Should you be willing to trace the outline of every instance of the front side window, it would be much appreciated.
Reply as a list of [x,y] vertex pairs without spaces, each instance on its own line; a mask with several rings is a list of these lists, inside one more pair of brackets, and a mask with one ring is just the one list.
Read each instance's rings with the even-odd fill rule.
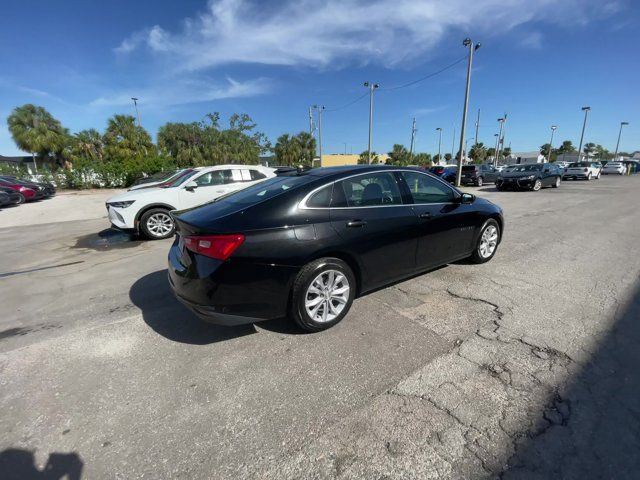
[[231,170],[217,170],[208,172],[200,176],[193,181],[199,186],[212,186],[221,185],[227,183],[232,183],[231,180],[232,175]]
[[360,207],[384,205],[393,205],[402,204],[400,189],[392,173],[375,173],[360,175],[342,180],[335,184],[331,207]]
[[452,190],[448,186],[437,180],[427,175],[416,172],[401,172],[416,204],[433,203],[448,203],[453,201],[454,195]]

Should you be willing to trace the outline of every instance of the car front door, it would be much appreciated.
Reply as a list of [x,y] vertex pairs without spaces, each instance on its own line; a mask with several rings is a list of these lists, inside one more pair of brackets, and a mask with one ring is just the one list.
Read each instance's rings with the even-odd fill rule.
[[[232,175],[231,170],[223,169],[225,170],[215,170],[205,172],[192,178],[181,187],[180,198],[180,209],[191,208],[208,202],[228,192],[232,182]],[[190,186],[193,182],[195,183],[195,187]]]
[[330,212],[331,224],[343,241],[343,249],[355,256],[359,259],[362,269],[362,290],[371,290],[389,283],[413,272],[415,268],[415,252],[417,244],[416,231],[417,218],[411,205],[403,203],[401,192],[395,176],[392,172],[369,172],[338,181],[334,184]]
[[407,188],[414,202],[413,208],[418,219],[418,239],[416,255],[416,264],[418,269],[426,269],[438,266],[457,259],[471,251],[474,234],[479,218],[469,204],[458,203],[456,193],[451,187],[435,178],[419,172],[409,171],[401,172],[403,188]]

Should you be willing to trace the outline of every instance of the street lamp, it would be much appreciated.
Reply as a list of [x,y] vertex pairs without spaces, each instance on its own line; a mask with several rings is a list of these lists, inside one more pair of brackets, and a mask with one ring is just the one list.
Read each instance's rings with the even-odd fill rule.
[[369,89],[370,102],[369,117],[369,128],[368,151],[368,163],[371,164],[371,156],[372,134],[372,130],[373,108],[373,94],[375,89],[379,88],[379,84],[366,81],[363,85]]
[[500,151],[500,147],[502,139],[503,128],[505,120],[504,116],[503,118],[501,118],[497,119],[500,125],[500,129],[498,135],[496,144],[495,155],[494,167],[497,166]]
[[581,161],[582,149],[583,142],[585,129],[586,127],[588,112],[592,109],[588,106],[584,106],[586,107],[582,107],[582,111],[586,112],[585,113],[584,118],[581,135],[579,147],[578,152],[578,162],[580,162]]
[[557,126],[553,125],[551,127],[551,137],[549,145],[549,151],[548,155],[547,162],[550,163],[551,159],[552,148],[554,135],[555,131],[557,128]]
[[613,160],[614,161],[616,161],[616,159],[618,152],[621,136],[623,126],[629,125],[629,123],[627,122],[621,122],[619,132],[618,138],[614,155]]
[[442,129],[443,128],[439,127],[435,130],[439,132],[438,149],[438,165],[439,165],[442,159],[441,158],[441,147],[442,133]]
[[465,95],[460,140],[460,156],[458,160],[458,166],[456,180],[456,186],[460,186],[461,182],[462,168],[462,158],[466,132],[466,123],[468,107],[468,103],[470,90],[471,72],[473,56],[473,53],[480,48],[481,44],[479,43],[474,44],[470,38],[465,38],[463,42],[463,46],[469,48],[467,71]]
[[319,154],[320,166],[322,166],[322,113],[326,106],[322,105],[314,105],[313,108],[318,110],[318,146]]
[[137,118],[138,122],[138,126],[141,126],[140,118],[137,105],[138,98],[136,97],[131,97],[132,101],[133,100]]

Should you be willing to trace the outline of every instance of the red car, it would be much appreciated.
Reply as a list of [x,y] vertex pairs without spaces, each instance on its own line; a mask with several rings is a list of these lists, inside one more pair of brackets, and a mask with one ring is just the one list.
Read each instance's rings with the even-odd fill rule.
[[21,196],[18,204],[22,204],[26,201],[31,201],[36,200],[42,198],[43,194],[35,190],[14,182],[0,178],[0,185],[10,188],[18,192]]

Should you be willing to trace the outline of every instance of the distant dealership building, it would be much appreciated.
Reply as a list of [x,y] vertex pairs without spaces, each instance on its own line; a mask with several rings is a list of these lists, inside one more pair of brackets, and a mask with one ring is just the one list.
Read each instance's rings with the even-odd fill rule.
[[3,164],[14,167],[21,167],[26,168],[29,173],[35,173],[34,160],[32,156],[4,156],[0,155],[0,164]]

